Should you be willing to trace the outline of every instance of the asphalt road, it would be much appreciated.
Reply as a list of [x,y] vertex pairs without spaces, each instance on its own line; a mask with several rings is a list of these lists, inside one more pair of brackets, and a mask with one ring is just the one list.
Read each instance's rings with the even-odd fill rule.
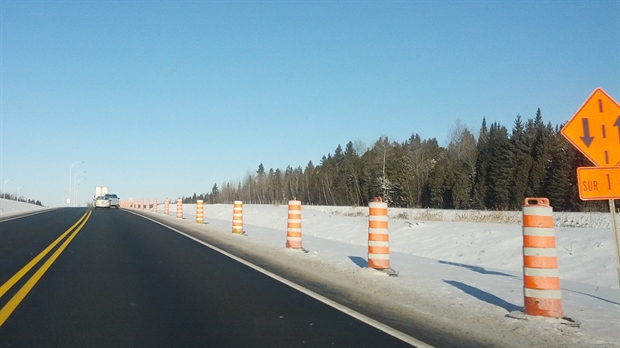
[[[0,298],[0,347],[38,346],[69,347],[211,347],[401,347],[410,345],[398,339],[224,255],[158,224],[122,210],[96,210],[91,213],[84,208],[64,208],[0,223],[0,283],[5,291]],[[55,240],[56,245],[29,270],[22,269]],[[15,282],[15,274],[24,276]]]

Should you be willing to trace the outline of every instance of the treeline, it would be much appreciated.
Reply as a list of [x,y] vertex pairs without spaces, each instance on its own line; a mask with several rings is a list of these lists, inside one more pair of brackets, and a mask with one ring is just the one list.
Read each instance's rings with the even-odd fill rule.
[[294,197],[306,204],[321,205],[363,206],[378,195],[392,207],[412,207],[457,209],[520,210],[526,197],[548,197],[555,211],[583,211],[588,210],[605,211],[608,205],[607,201],[581,201],[578,195],[576,167],[593,165],[560,134],[560,127],[544,122],[539,108],[534,118],[524,121],[518,114],[510,130],[496,122],[488,126],[485,118],[476,136],[458,120],[451,130],[447,147],[440,146],[435,138],[423,139],[415,133],[404,142],[391,141],[383,136],[368,149],[362,142],[348,142],[343,148],[339,144],[334,152],[323,157],[317,166],[310,161],[305,167],[266,170],[261,163],[255,173],[248,173],[240,182],[227,182],[218,187],[216,183],[209,192],[182,198],[188,204],[200,199],[210,203],[229,203],[235,200],[258,203],[285,203]]
[[8,199],[9,200],[13,200],[26,203],[42,206],[42,204],[39,200],[27,199],[26,199],[22,196],[16,196],[9,193],[1,193],[0,191],[0,198]]

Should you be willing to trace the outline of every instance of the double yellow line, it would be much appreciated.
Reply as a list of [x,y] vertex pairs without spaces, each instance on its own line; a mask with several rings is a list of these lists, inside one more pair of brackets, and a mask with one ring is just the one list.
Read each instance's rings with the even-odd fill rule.
[[92,214],[92,210],[89,210],[73,225],[68,229],[59,237],[33,259],[25,266],[0,287],[0,298],[34,267],[42,259],[60,243],[67,235],[72,234],[56,250],[23,286],[17,292],[6,304],[0,311],[0,325],[1,327],[8,318],[25,297],[64,250],[86,223]]

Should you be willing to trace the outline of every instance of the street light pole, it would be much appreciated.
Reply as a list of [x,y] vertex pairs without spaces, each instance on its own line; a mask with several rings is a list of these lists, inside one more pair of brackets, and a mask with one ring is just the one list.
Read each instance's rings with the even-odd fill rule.
[[[82,174],[87,172],[83,171],[81,172],[75,173],[74,175],[74,181],[76,180],[75,177],[76,179],[77,175]],[[74,207],[77,206],[75,201],[74,200],[73,205]]]
[[11,181],[13,180],[11,179],[7,179],[9,180],[4,181],[3,186],[3,198],[6,199],[6,183],[10,182]]
[[23,187],[25,186],[20,186],[16,189],[15,194],[15,201],[19,201],[18,198],[18,190],[22,188]]
[[66,203],[69,204],[72,196],[72,178],[73,180],[72,173],[72,167],[77,164],[82,163],[84,163],[84,161],[78,161],[70,165],[70,176],[69,174],[70,183],[69,187],[68,198],[69,202]]
[[75,192],[74,201],[77,207],[78,198],[79,194],[78,193],[79,187],[79,183],[86,180],[86,178],[82,178],[84,179],[77,180],[75,188]]

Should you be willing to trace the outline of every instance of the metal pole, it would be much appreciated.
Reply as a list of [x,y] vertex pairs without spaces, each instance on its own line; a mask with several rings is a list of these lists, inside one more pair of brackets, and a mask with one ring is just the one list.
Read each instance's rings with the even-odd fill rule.
[[70,182],[68,196],[69,202],[66,203],[70,205],[70,203],[72,195],[72,166],[75,164],[71,164],[70,167],[70,171],[69,180]]
[[72,172],[72,167],[76,164],[83,163],[83,161],[78,161],[70,165],[70,169],[69,182],[70,182],[68,196],[69,202],[66,204],[70,204],[68,205],[71,206],[70,202],[72,198],[72,179],[73,181]]
[[618,279],[620,285],[620,244],[619,240],[616,220],[615,203],[613,199],[610,199],[609,202],[611,217],[611,225],[615,240],[617,257],[617,265]]
[[86,178],[82,178],[84,179],[77,180],[77,182],[75,188],[74,200],[75,206],[79,206],[77,204],[79,196],[79,183],[86,180]]
[[[76,180],[77,175],[84,173],[87,173],[84,171],[76,173],[74,175],[73,181],[76,182],[76,184],[74,186],[74,191],[78,188],[76,187],[77,183],[77,178]],[[77,200],[77,197],[75,197],[71,197],[74,201],[72,205],[74,207],[76,207],[77,206],[75,200]],[[74,194],[74,196],[75,196],[75,191]]]
[[23,187],[25,186],[20,186],[16,189],[15,194],[14,200],[16,201],[20,201],[18,199],[18,190],[22,188]]
[[11,179],[7,179],[9,180],[4,181],[3,186],[3,198],[6,199],[6,183],[10,182],[11,181],[13,180]]

